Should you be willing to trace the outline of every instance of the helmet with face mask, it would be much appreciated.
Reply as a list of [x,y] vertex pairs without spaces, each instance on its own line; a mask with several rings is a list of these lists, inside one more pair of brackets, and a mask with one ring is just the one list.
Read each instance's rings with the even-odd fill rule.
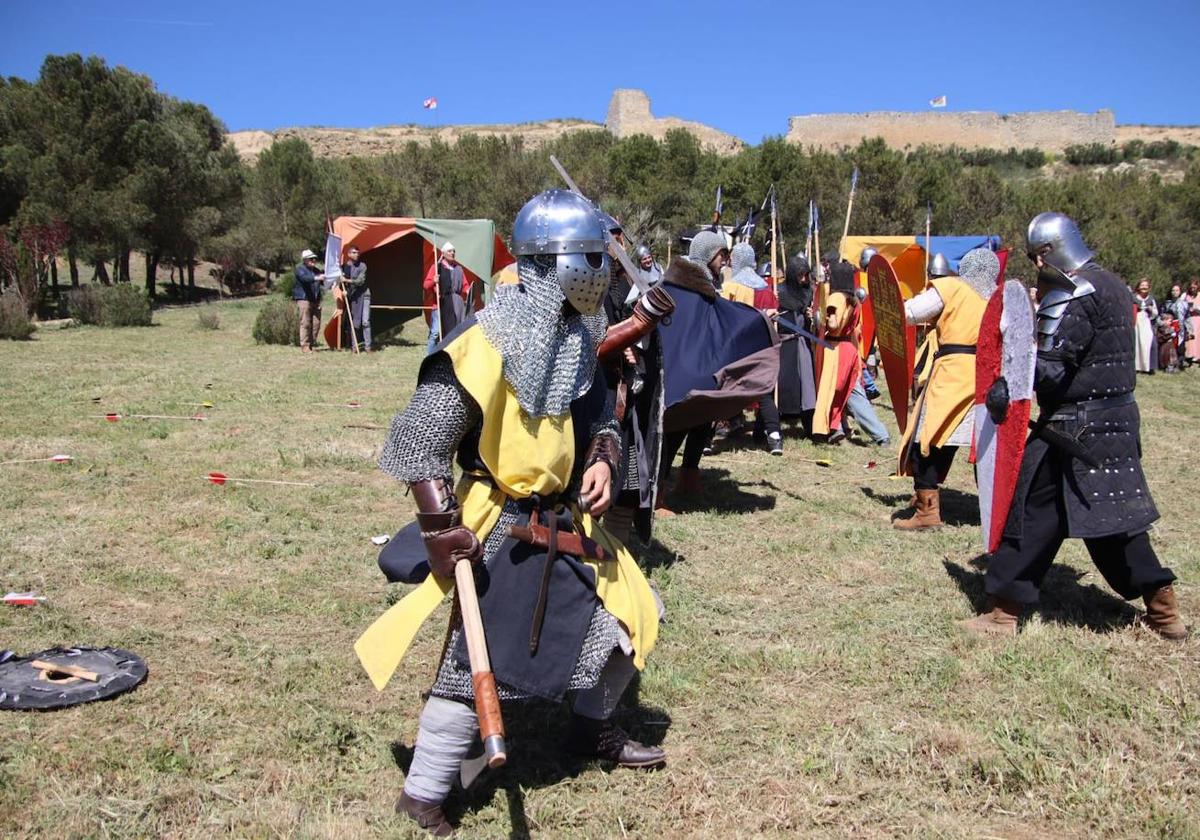
[[1084,241],[1076,223],[1067,215],[1057,212],[1043,212],[1030,221],[1027,233],[1027,254],[1034,262],[1040,257],[1043,263],[1038,270],[1039,301],[1037,315],[1039,350],[1053,349],[1056,334],[1067,306],[1071,300],[1092,294],[1096,290],[1085,277],[1071,275],[1095,256]]
[[1065,214],[1057,212],[1044,212],[1034,217],[1030,222],[1027,233],[1027,253],[1030,259],[1042,258],[1043,262],[1065,275],[1078,269],[1092,259],[1094,254],[1087,246],[1075,222]]
[[567,301],[582,315],[598,313],[610,279],[610,261],[607,251],[606,221],[588,200],[570,191],[552,189],[539,194],[526,203],[515,217],[512,236],[512,253],[521,260],[554,261],[558,282]]
[[866,247],[861,251],[859,263],[862,270],[866,270],[871,259],[878,253],[877,249],[870,247]]

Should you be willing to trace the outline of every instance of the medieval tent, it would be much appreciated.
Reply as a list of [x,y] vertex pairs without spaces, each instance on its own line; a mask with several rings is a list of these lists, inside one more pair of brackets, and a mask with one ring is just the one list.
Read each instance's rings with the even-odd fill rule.
[[987,235],[947,236],[930,236],[927,249],[925,236],[851,236],[845,238],[843,246],[843,257],[857,266],[862,249],[869,247],[874,248],[892,264],[900,281],[901,287],[907,291],[909,298],[924,289],[926,251],[930,254],[942,253],[948,260],[952,269],[957,270],[959,260],[970,250],[980,247],[999,248],[1000,242],[999,237]]
[[455,220],[342,216],[333,220],[333,232],[342,238],[343,258],[351,246],[359,247],[362,259],[368,264],[368,285],[371,291],[372,306],[371,320],[374,333],[381,334],[421,314],[428,321],[428,307],[421,284],[435,258],[434,249],[440,250],[448,242],[454,243],[457,259],[471,282],[483,281],[482,299],[487,300],[493,285],[493,276],[515,261],[490,220]]

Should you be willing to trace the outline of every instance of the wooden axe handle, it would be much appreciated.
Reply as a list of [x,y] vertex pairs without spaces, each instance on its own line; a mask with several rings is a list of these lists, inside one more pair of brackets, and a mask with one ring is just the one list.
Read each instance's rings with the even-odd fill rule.
[[66,664],[57,664],[51,663],[41,660],[35,660],[30,663],[36,669],[49,672],[60,673],[92,682],[97,682],[100,678],[98,673],[77,666]]
[[502,766],[506,760],[505,733],[494,676],[491,671],[484,630],[475,587],[472,564],[467,560],[459,560],[455,567],[456,586],[470,661],[475,697],[475,704],[481,736],[489,767],[496,768]]

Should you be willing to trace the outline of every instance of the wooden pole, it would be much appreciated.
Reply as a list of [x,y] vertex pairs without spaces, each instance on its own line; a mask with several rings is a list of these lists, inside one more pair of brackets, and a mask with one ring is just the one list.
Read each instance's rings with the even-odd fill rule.
[[771,287],[773,293],[777,293],[777,224],[774,201],[772,201],[771,224],[771,247],[770,254],[771,276]]
[[484,630],[475,587],[472,563],[468,560],[459,560],[455,566],[455,581],[472,674],[478,723],[489,767],[496,768],[506,763],[505,731],[494,676],[491,671]]
[[928,290],[930,283],[929,271],[931,258],[931,212],[927,212],[926,229],[926,240],[925,247],[926,255],[925,259],[924,286]]
[[858,172],[856,168],[850,190],[842,237],[839,244],[839,256],[845,259],[845,242],[848,236],[848,231],[854,202],[857,183]]
[[433,245],[433,276],[435,288],[436,313],[438,321],[437,335],[439,345],[443,337],[443,325],[441,319],[440,271],[439,264],[440,259],[435,239],[431,244]]

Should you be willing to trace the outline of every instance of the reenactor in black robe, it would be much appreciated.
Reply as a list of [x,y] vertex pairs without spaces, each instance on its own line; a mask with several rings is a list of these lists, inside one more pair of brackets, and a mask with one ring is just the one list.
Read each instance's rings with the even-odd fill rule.
[[[1060,213],[1042,213],[1031,221],[1027,236],[1029,257],[1038,265],[1037,355],[1035,389],[1041,412],[1024,450],[1016,491],[1001,544],[989,561],[985,582],[990,604],[986,613],[963,624],[967,630],[982,634],[1015,636],[1022,607],[1037,602],[1041,585],[1065,537],[1083,538],[1091,558],[1110,586],[1127,601],[1141,596],[1146,604],[1145,626],[1169,640],[1182,640],[1189,634],[1179,615],[1173,586],[1174,574],[1158,562],[1147,532],[1158,515],[1141,467],[1140,418],[1134,395],[1134,324],[1127,286],[1121,279],[1097,265],[1072,219]],[[1002,377],[988,390],[987,406],[994,418],[1003,418],[1008,402],[1007,384]]]

